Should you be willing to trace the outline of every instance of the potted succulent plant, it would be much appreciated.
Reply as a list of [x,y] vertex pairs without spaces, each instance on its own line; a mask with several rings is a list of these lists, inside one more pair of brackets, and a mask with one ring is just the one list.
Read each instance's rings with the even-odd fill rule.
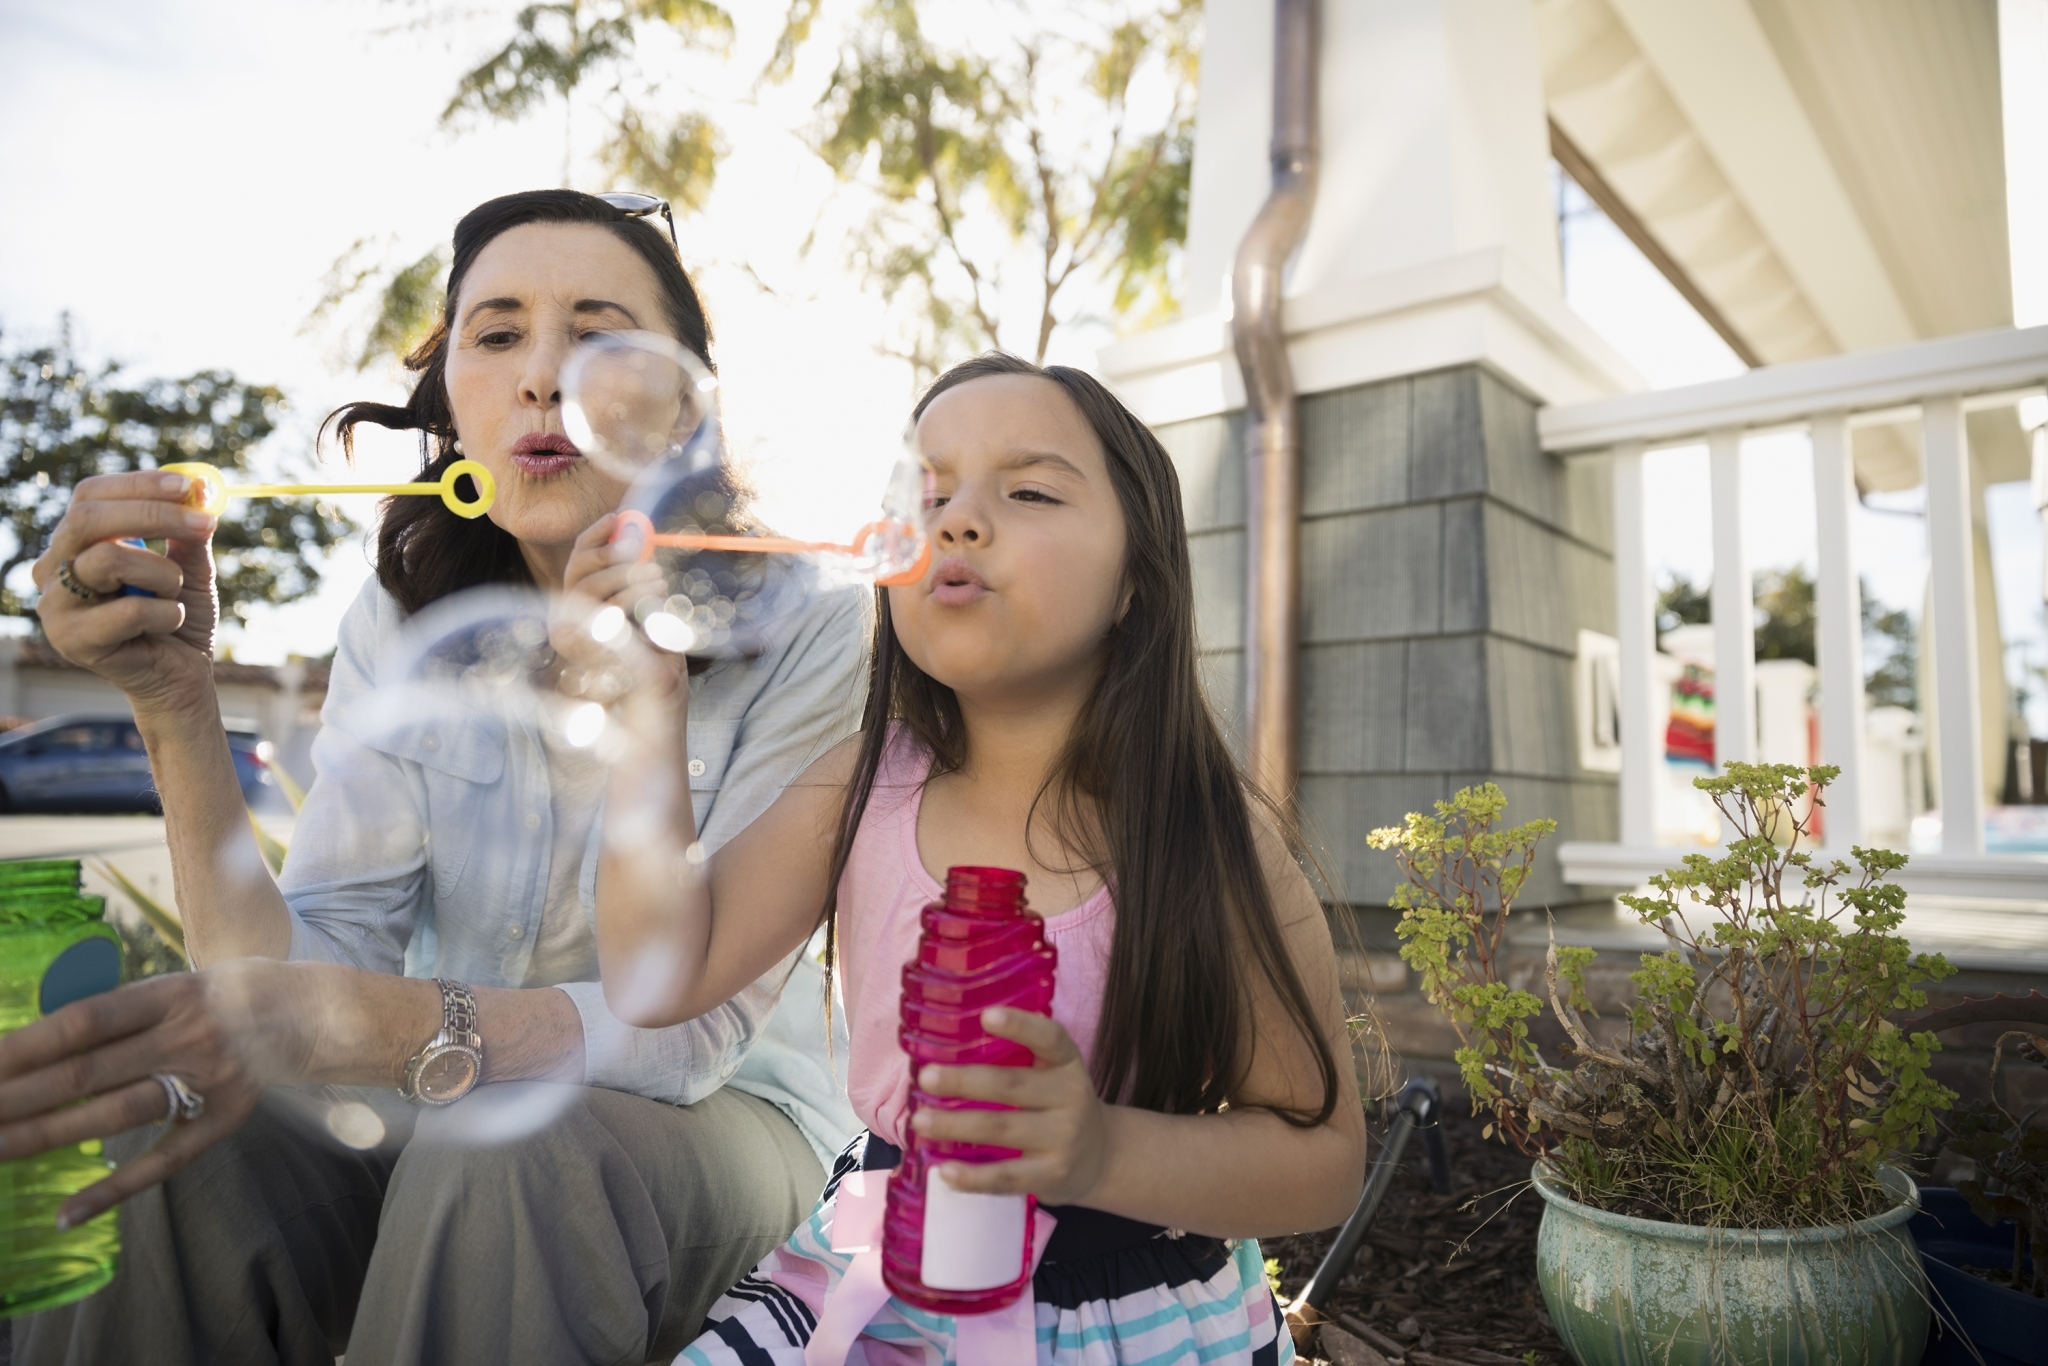
[[[1643,954],[1623,1028],[1596,1021],[1584,985],[1594,950],[1549,944],[1538,995],[1511,979],[1506,922],[1553,821],[1504,828],[1505,797],[1488,783],[1370,837],[1399,860],[1402,954],[1462,1039],[1457,1061],[1476,1110],[1490,1110],[1489,1130],[1534,1157],[1533,1183],[1546,1205],[1537,1251],[1548,1314],[1581,1366],[1627,1363],[1853,1362],[1900,1366],[1919,1361],[1930,1318],[1923,1270],[1905,1226],[1915,1211],[1913,1182],[1887,1159],[1912,1148],[1954,1096],[1927,1074],[1934,1034],[1902,1031],[1888,1017],[1926,1005],[1918,984],[1952,972],[1941,958],[1913,954],[1900,932],[1905,893],[1885,877],[1906,861],[1896,852],[1855,849],[1856,869],[1802,849],[1833,768],[1730,764],[1723,775],[1698,780],[1737,832],[1722,857],[1694,854],[1623,903],[1666,937],[1664,952]],[[1569,1043],[1558,1063],[1545,1059],[1531,1030],[1546,1004]]]

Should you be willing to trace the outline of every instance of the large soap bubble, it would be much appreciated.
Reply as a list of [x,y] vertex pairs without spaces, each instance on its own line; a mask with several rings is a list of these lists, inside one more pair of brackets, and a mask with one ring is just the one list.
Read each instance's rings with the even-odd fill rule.
[[[572,660],[554,647],[565,622],[560,602],[536,590],[490,585],[447,595],[410,616],[372,666],[371,687],[334,708],[328,722],[371,751],[417,766],[423,780],[410,794],[394,793],[394,799],[425,802],[425,894],[490,867],[533,867],[533,916],[496,925],[444,924],[429,916],[415,927],[405,953],[408,976],[468,979],[480,951],[500,958],[507,985],[535,987],[599,979],[595,941],[581,900],[587,859],[615,822],[602,813],[608,780],[618,759],[635,743],[613,702],[635,686],[629,659],[621,657],[616,678],[605,676],[607,650],[585,651]],[[549,1125],[574,1096],[574,1087],[485,1087],[463,1104],[464,1124],[446,1129],[480,1145],[508,1142]],[[356,1096],[343,1096],[326,1119],[337,1141],[363,1146],[380,1137]],[[621,613],[578,618],[584,631],[626,635]],[[511,803],[514,793],[543,793],[538,801]],[[486,1038],[485,1079],[490,1080],[490,1041]]]
[[575,348],[562,372],[563,418],[567,435],[592,462],[619,481],[633,484],[649,471],[685,459],[699,468],[718,459],[716,381],[699,359],[671,338],[648,331],[596,332]]
[[[831,539],[779,536],[757,519],[761,491],[730,457],[719,420],[716,381],[697,358],[665,335],[630,331],[599,333],[578,347],[563,371],[563,419],[568,436],[605,472],[628,485],[614,539],[636,535],[644,556],[661,562],[671,592],[659,604],[650,603],[637,615],[646,637],[663,649],[696,655],[744,653],[761,648],[779,623],[822,591],[850,583],[909,583],[921,578],[930,558],[923,525],[928,482],[925,468],[909,441],[890,440],[894,453],[887,479],[870,495],[830,517]],[[778,472],[785,485],[821,472],[819,462],[851,461],[858,452],[820,450],[809,468],[787,465]]]

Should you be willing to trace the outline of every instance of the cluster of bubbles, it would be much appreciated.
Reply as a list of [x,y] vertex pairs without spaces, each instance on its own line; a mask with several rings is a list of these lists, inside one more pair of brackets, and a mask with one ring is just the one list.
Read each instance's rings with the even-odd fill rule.
[[[576,627],[601,647],[635,645],[692,660],[696,667],[771,649],[823,596],[868,584],[917,581],[930,557],[923,526],[929,479],[911,441],[903,439],[874,503],[849,511],[841,539],[793,541],[756,522],[748,475],[729,458],[720,427],[716,381],[699,359],[665,335],[628,331],[600,333],[576,349],[562,375],[564,427],[586,459],[625,490],[612,540],[634,537],[652,584],[629,609],[607,605],[576,617]],[[556,650],[566,609],[540,595],[508,588],[482,588],[443,598],[407,621],[401,645],[379,667],[376,726],[423,729],[482,724],[501,730],[534,729],[567,746],[607,755],[609,704],[633,684],[631,673],[571,668]]]
[[[580,605],[511,585],[476,588],[445,597],[409,617],[375,668],[374,685],[356,706],[339,708],[328,718],[362,744],[480,782],[494,780],[499,764],[545,763],[552,795],[595,809],[613,763],[645,742],[617,702],[643,682],[650,658],[679,674],[772,649],[826,595],[921,578],[929,556],[923,528],[927,473],[907,440],[873,503],[850,510],[843,533],[828,542],[779,538],[753,515],[754,491],[729,454],[720,426],[717,382],[697,358],[663,335],[604,333],[579,347],[562,373],[564,427],[584,458],[624,489],[616,536],[638,536],[647,587],[632,607]],[[472,1104],[476,1142],[500,1141],[551,1123],[575,1089],[537,1085],[493,1089],[488,1104]],[[340,1097],[326,1118],[335,1141],[364,1148],[381,1141],[385,1127],[372,1106]],[[672,828],[629,811],[607,813],[602,826],[606,842],[671,840]],[[413,971],[433,971],[436,938],[415,934]],[[511,845],[546,835],[530,824],[480,835]]]
[[594,464],[627,487],[619,535],[638,533],[644,552],[669,567],[670,595],[638,613],[640,630],[659,648],[692,655],[756,652],[781,621],[830,587],[853,583],[910,582],[921,576],[928,553],[923,528],[927,476],[912,444],[905,440],[878,503],[848,518],[841,542],[800,541],[774,535],[752,518],[753,488],[727,455],[718,421],[716,380],[690,351],[660,334],[631,331],[598,333],[575,352],[563,373],[564,424],[569,436]]

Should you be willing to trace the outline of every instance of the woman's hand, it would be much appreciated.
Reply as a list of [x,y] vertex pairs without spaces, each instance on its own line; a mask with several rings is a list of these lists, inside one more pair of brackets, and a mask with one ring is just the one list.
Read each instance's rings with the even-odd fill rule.
[[609,705],[625,696],[665,698],[675,692],[684,673],[684,658],[651,649],[631,627],[644,605],[660,601],[667,593],[666,578],[656,563],[641,560],[641,530],[631,522],[616,545],[608,541],[619,516],[613,512],[602,517],[579,536],[566,567],[562,595],[550,618],[550,642],[563,666],[562,690]]
[[912,1116],[911,1126],[925,1138],[965,1141],[1020,1150],[1018,1159],[986,1164],[943,1162],[938,1170],[956,1190],[992,1193],[1032,1194],[1049,1204],[1087,1203],[1107,1167],[1110,1140],[1107,1107],[1100,1099],[1078,1049],[1065,1029],[1049,1017],[995,1006],[982,1014],[988,1032],[1030,1047],[1036,1060],[1032,1067],[926,1065],[917,1084],[928,1094],[996,1102],[1016,1108],[1010,1111],[951,1111],[923,1107]]
[[[68,509],[32,572],[40,595],[37,611],[49,640],[61,655],[120,687],[141,710],[207,703],[217,608],[210,541],[216,518],[183,505],[192,483],[186,476],[149,471],[87,478],[77,485]],[[118,543],[121,538],[167,541],[165,555]],[[144,589],[155,597],[122,595],[124,585]],[[69,585],[59,577],[67,564]]]
[[209,1145],[243,1125],[267,1087],[306,1080],[310,1071],[317,1025],[296,965],[263,959],[239,959],[197,972],[168,974],[75,1002],[0,1039],[0,1159],[12,1160],[165,1120],[169,1101],[153,1073],[172,1073],[205,1099],[201,1117],[173,1126],[150,1151],[67,1201],[59,1213],[60,1227],[72,1226],[177,1173]]

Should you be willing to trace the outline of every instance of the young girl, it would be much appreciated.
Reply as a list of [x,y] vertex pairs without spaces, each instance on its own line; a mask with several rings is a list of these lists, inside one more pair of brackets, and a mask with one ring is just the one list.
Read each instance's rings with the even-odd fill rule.
[[[1281,1366],[1294,1356],[1253,1239],[1339,1223],[1359,1196],[1365,1136],[1327,922],[1278,825],[1248,793],[1200,693],[1185,526],[1175,470],[1158,440],[1085,373],[990,354],[947,371],[917,406],[917,440],[935,475],[932,566],[921,584],[881,590],[863,731],[827,755],[708,863],[690,842],[693,829],[676,700],[644,687],[628,705],[640,744],[612,776],[608,809],[647,818],[611,822],[596,891],[597,935],[607,1001],[623,1019],[650,1028],[710,1011],[800,948],[822,921],[836,939],[853,1105],[870,1131],[845,1151],[813,1216],[712,1309],[704,1335],[678,1359],[699,1366],[795,1365],[853,1257],[833,1250],[834,1210],[847,1172],[894,1167],[905,1140],[910,1073],[897,1037],[901,969],[950,864],[1020,868],[1059,962],[1051,1018],[994,1008],[984,1024],[1035,1054],[1034,1068],[927,1067],[917,1080],[927,1093],[999,1101],[1014,1111],[919,1111],[908,1123],[921,1134],[1020,1149],[1014,1161],[936,1169],[960,1190],[1034,1194],[1058,1221],[1031,1283],[1040,1363],[1244,1360]],[[891,1298],[869,1319],[847,1360],[955,1361],[955,1322]],[[601,522],[584,540],[568,578],[598,600],[628,589]]]

